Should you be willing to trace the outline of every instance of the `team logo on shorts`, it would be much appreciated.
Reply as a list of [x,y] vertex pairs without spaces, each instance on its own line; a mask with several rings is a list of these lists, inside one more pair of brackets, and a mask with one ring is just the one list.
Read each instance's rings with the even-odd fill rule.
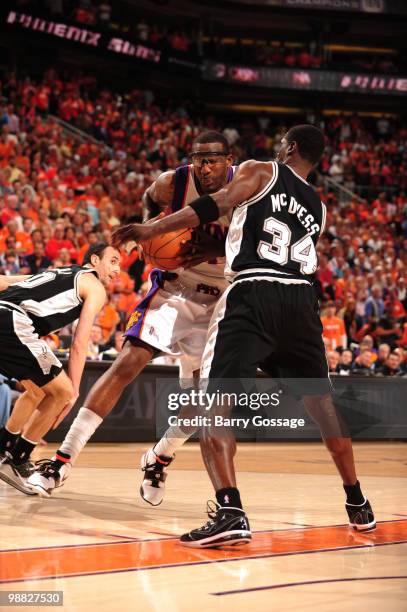
[[128,322],[126,326],[126,331],[128,330],[134,325],[138,322],[142,315],[142,313],[138,311],[134,311],[130,317]]

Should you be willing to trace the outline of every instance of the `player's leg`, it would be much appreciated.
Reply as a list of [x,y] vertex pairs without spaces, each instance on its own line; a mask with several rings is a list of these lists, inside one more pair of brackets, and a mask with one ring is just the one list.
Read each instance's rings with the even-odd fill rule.
[[14,446],[18,438],[20,437],[24,427],[31,417],[44,395],[43,391],[30,381],[21,381],[26,390],[19,396],[14,405],[13,411],[4,427],[0,429],[0,458],[3,458],[6,451],[10,451]]
[[34,410],[38,409],[38,415],[23,434],[16,441],[13,447],[8,450],[0,468],[0,478],[26,494],[33,494],[27,482],[33,471],[33,466],[30,461],[31,454],[37,444],[52,426],[61,411],[61,407],[66,406],[73,394],[72,384],[65,372],[61,370],[59,374],[49,382],[44,385],[36,392],[32,385],[23,401],[14,416],[14,423],[21,428],[25,424],[19,420],[21,416],[29,418]]
[[291,376],[309,380],[312,387],[321,387],[320,391],[316,388],[302,396],[306,410],[319,427],[325,444],[341,477],[346,495],[346,507],[352,527],[359,530],[367,530],[375,527],[375,520],[369,503],[363,494],[357,477],[351,439],[348,429],[341,415],[335,406],[332,394],[332,388],[328,376],[328,368],[322,336],[322,327],[318,312],[318,303],[313,288],[303,285],[289,288],[293,298],[288,301],[287,312],[290,322],[285,328],[286,345],[290,350],[284,354],[291,364]]
[[332,395],[313,395],[303,396],[304,404],[308,413],[319,426],[323,440],[341,477],[346,496],[346,502],[345,507],[348,513],[350,526],[359,531],[373,530],[376,524],[371,506],[361,489],[360,483],[357,477],[352,444],[351,438],[343,425],[333,402]]
[[[258,303],[257,287],[249,281],[232,286],[219,301],[211,321],[201,371],[202,379],[209,379],[208,393],[241,391],[239,379],[254,379],[258,361],[266,357],[272,349],[273,338],[262,330],[262,322],[258,320],[256,311]],[[216,406],[208,413],[211,418],[211,424],[201,430],[201,447],[203,459],[216,493],[217,510],[207,512],[212,521],[202,528],[195,529],[181,537],[181,544],[192,547],[208,547],[246,543],[251,539],[250,527],[241,502],[240,493],[237,487],[234,465],[234,456],[237,449],[233,432],[227,427],[216,427],[213,416],[229,416],[233,407],[228,401]]]
[[134,345],[128,340],[111,366],[98,380],[90,391],[72,424],[64,440],[53,458],[46,462],[44,461],[30,477],[27,484],[40,495],[48,497],[54,488],[61,486],[68,477],[71,467],[90,438],[116,404],[125,388],[137,377],[154,355],[154,348],[147,345]]
[[[216,303],[215,298],[211,298],[213,303],[200,304],[186,298],[180,298],[176,296],[170,296],[167,303],[177,314],[171,329],[171,345],[181,353],[179,370],[180,386],[185,390],[193,388],[198,389],[199,383],[200,368],[210,319]],[[197,428],[183,425],[171,425],[158,442],[144,453],[141,459],[141,468],[143,472],[143,478],[140,488],[141,498],[150,505],[157,506],[162,503],[165,492],[165,484],[168,474],[167,469],[174,459],[176,451],[196,432]],[[178,416],[182,418],[192,418],[199,414],[197,407],[189,406],[182,408]]]
[[[142,499],[149,504],[153,506],[157,506],[161,504],[163,500],[165,491],[165,483],[167,476],[167,469],[174,459],[176,451],[183,446],[188,439],[196,432],[197,428],[195,427],[172,425],[165,432],[159,441],[151,448],[144,453],[141,459],[141,467],[143,474],[143,479],[140,488],[140,494]],[[179,418],[191,418],[197,414],[196,409],[189,407],[184,407],[179,414]],[[195,370],[193,373],[194,386],[198,388],[200,370]]]

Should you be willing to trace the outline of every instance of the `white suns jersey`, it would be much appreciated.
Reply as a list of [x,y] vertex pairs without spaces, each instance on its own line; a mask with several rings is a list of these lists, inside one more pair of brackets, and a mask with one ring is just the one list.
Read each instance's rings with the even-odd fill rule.
[[[197,284],[197,291],[205,292],[205,287],[214,287],[219,289],[218,296],[221,291],[227,287],[229,283],[225,279],[224,272],[226,259],[222,257],[209,262],[205,262],[190,269],[185,270],[181,269],[176,271],[188,285]],[[192,165],[187,165],[176,168],[175,172],[174,187],[174,194],[172,204],[172,212],[176,212],[186,206],[201,195],[198,191],[195,174]],[[208,234],[220,240],[225,240],[226,238],[232,214],[230,213],[211,223],[205,224],[204,229]],[[232,181],[237,166],[231,166],[228,171],[227,182]]]

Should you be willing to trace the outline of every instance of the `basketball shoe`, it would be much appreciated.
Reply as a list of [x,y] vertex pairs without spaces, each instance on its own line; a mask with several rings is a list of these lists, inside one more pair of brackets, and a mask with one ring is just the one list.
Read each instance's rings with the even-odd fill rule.
[[372,509],[369,501],[365,499],[364,503],[360,505],[354,505],[346,503],[345,505],[349,518],[349,525],[354,529],[358,531],[366,531],[374,529],[376,527],[376,523]]
[[27,485],[27,481],[34,469],[34,465],[30,460],[21,464],[16,464],[13,460],[12,455],[6,451],[5,454],[0,454],[0,479],[27,495],[36,495]]
[[169,457],[155,454],[153,447],[145,452],[141,459],[141,468],[144,473],[144,477],[140,489],[140,494],[143,500],[153,506],[157,506],[161,504],[163,500],[165,491],[165,482],[167,475],[167,468],[173,460],[175,456]]
[[251,539],[251,533],[248,519],[244,511],[238,508],[222,507],[217,503],[209,501],[207,504],[207,514],[210,520],[203,526],[188,533],[181,536],[180,541],[182,545],[197,548],[207,548],[225,546],[233,546],[250,543]]
[[37,461],[35,465],[35,469],[27,480],[27,487],[32,491],[42,497],[50,497],[52,492],[56,488],[61,487],[68,476],[71,469],[72,465],[69,461],[62,461],[56,458],[46,459]]

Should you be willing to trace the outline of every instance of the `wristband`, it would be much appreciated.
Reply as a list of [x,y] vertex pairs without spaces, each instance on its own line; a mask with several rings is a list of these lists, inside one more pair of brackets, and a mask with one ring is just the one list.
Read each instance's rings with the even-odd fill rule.
[[205,195],[200,197],[193,201],[190,205],[193,209],[199,218],[201,224],[209,223],[218,219],[220,215],[219,209],[215,201],[210,195]]

